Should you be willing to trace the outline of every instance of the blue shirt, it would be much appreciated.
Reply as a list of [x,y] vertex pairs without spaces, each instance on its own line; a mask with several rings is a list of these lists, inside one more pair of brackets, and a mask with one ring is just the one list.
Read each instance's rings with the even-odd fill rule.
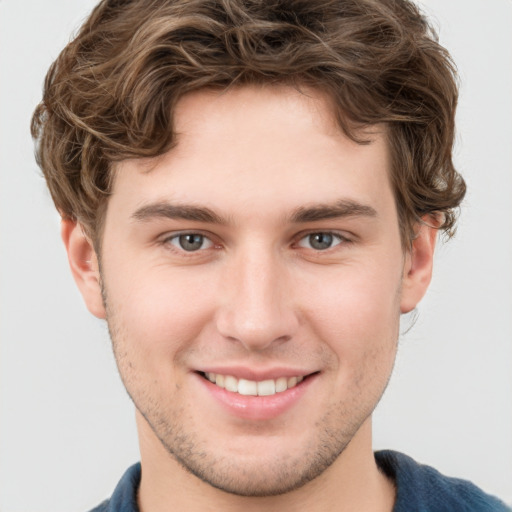
[[[512,510],[499,500],[485,493],[468,481],[446,477],[433,468],[428,466],[419,464],[406,455],[392,451],[381,451],[375,453],[375,458],[379,467],[389,478],[395,482],[396,490],[396,501],[392,512],[511,512]],[[141,471],[140,462],[127,469],[111,497],[90,512],[139,512],[137,505],[137,491],[140,483]]]

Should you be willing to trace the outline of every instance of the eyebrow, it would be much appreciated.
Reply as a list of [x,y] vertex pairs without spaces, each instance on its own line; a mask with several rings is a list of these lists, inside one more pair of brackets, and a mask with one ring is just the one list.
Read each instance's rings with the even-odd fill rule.
[[134,220],[141,221],[148,221],[157,218],[177,219],[201,222],[224,225],[229,224],[227,220],[217,214],[209,208],[183,204],[174,204],[163,201],[142,206],[135,211],[131,216]]
[[[177,219],[223,225],[229,224],[228,220],[206,207],[200,207],[192,205],[182,204],[174,204],[164,201],[141,206],[131,216],[134,220],[143,222],[158,218]],[[302,206],[293,211],[288,220],[293,223],[304,223],[336,218],[349,217],[377,217],[377,212],[373,207],[359,203],[352,200],[342,199],[330,204],[314,204],[310,206]]]
[[352,200],[342,199],[332,204],[318,204],[306,207],[301,207],[295,210],[291,216],[292,223],[303,223],[336,218],[351,217],[367,217],[374,218],[378,216],[377,211],[371,206],[362,204]]

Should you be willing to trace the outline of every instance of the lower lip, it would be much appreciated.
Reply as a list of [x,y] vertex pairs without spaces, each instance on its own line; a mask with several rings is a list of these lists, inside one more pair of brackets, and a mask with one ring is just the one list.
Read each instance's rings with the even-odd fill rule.
[[314,380],[316,380],[317,374],[308,377],[294,387],[282,392],[277,393],[269,396],[248,396],[233,392],[230,392],[212,383],[200,375],[196,374],[198,378],[210,394],[231,414],[242,419],[257,420],[262,421],[276,418],[297,404],[310,386]]

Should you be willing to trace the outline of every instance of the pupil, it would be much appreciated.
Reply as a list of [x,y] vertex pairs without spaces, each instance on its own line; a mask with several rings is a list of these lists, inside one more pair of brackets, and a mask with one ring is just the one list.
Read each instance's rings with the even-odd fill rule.
[[333,237],[331,234],[325,233],[317,233],[310,236],[310,243],[312,247],[318,250],[323,250],[327,249],[331,246]]
[[179,236],[179,240],[180,246],[185,250],[190,251],[194,251],[200,249],[203,243],[203,236],[198,234],[187,234]]

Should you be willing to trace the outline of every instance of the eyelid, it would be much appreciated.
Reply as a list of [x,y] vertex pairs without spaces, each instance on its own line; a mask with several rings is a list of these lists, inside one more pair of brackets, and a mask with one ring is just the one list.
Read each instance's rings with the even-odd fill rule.
[[[296,242],[293,244],[302,248],[315,250],[313,251],[317,252],[327,252],[337,246],[341,244],[346,244],[352,242],[351,238],[339,232],[330,230],[312,230],[300,233],[296,238]],[[334,244],[330,247],[322,251],[311,247],[306,247],[300,243],[306,239],[310,236],[315,234],[320,234],[329,235],[338,240],[338,242]]]
[[[188,255],[192,255],[196,253],[200,253],[209,249],[214,248],[219,246],[219,244],[215,242],[212,235],[204,232],[200,230],[183,230],[181,231],[167,233],[160,238],[160,244],[168,246],[172,246],[172,250]],[[185,236],[187,235],[197,235],[201,236],[205,240],[209,242],[208,247],[202,248],[195,251],[187,251],[182,248],[177,244],[172,243],[173,240],[177,240],[181,236]]]

